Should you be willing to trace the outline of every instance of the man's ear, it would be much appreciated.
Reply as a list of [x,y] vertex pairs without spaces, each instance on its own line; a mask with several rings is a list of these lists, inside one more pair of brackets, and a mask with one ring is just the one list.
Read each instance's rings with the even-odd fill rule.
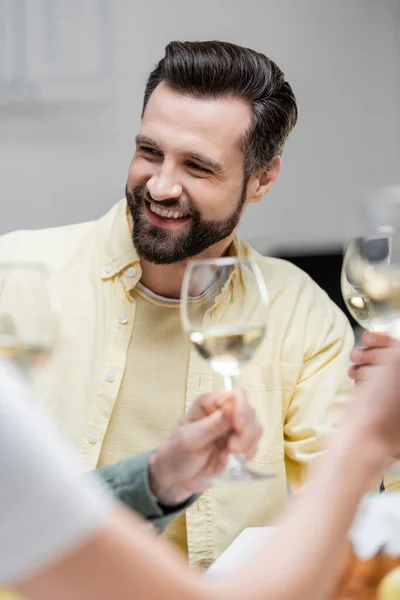
[[248,203],[257,203],[264,197],[276,180],[280,172],[281,166],[281,160],[280,156],[275,156],[268,164],[266,168],[253,174],[250,178],[248,188],[247,199]]

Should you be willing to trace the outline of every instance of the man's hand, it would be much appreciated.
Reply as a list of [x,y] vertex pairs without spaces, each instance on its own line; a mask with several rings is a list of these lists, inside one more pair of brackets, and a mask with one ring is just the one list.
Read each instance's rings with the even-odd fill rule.
[[349,376],[358,384],[368,379],[371,375],[375,368],[380,362],[381,353],[390,348],[400,347],[400,342],[391,337],[387,333],[369,332],[363,333],[362,341],[366,348],[358,347],[353,350],[350,356],[353,363],[349,370]]
[[[348,417],[343,423],[349,427],[349,435],[354,434],[356,429],[363,432],[363,437],[367,437],[376,442],[376,448],[381,450],[388,461],[393,457],[400,457],[400,344],[387,336],[384,346],[369,347],[364,351],[369,358],[365,358],[364,366],[359,368],[364,369],[362,377],[357,380],[363,384],[358,386],[354,400],[349,404]],[[385,339],[379,336],[380,341]]]
[[250,460],[255,454],[262,430],[257,420],[254,410],[249,404],[243,391],[221,392],[198,397],[178,426],[152,457],[149,469],[150,485],[154,494],[160,503],[171,506],[184,502],[192,495],[208,488],[202,479],[218,474],[226,467],[228,453],[243,454]]

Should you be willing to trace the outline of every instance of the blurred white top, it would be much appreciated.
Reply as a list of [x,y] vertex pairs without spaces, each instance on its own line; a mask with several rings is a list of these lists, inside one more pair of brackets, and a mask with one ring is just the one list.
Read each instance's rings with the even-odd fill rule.
[[350,531],[350,539],[353,545],[354,551],[357,557],[363,560],[368,560],[374,557],[378,552],[382,551],[392,557],[400,557],[400,492],[392,491],[388,491],[381,494],[368,494],[361,503],[357,514]]
[[10,363],[0,358],[0,585],[12,584],[44,568],[75,547],[85,542],[101,525],[112,509],[114,501],[97,481],[79,474],[80,466],[74,461],[72,453],[35,401],[25,383]]
[[227,576],[235,572],[250,559],[261,544],[276,531],[277,527],[254,527],[244,529],[234,541],[212,565],[205,573],[205,577],[208,579]]

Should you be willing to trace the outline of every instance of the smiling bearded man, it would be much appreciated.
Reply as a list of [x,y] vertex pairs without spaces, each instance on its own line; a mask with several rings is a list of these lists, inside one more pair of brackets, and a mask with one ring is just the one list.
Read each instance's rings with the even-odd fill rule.
[[[0,239],[0,252],[4,260],[31,259],[47,263],[58,285],[67,329],[38,386],[41,395],[89,468],[106,466],[158,445],[181,419],[196,396],[220,388],[222,383],[192,347],[180,324],[179,301],[182,281],[188,259],[230,255],[250,258],[258,263],[267,286],[270,300],[267,334],[252,362],[244,369],[242,383],[264,429],[255,459],[259,469],[276,474],[273,479],[214,487],[169,527],[167,534],[186,554],[190,563],[203,569],[210,565],[246,526],[267,526],[286,504],[288,485],[296,491],[310,463],[323,447],[324,437],[335,422],[352,384],[346,375],[354,339],[347,319],[321,289],[305,274],[288,262],[261,256],[237,238],[237,228],[245,209],[263,198],[278,177],[284,144],[297,120],[296,99],[279,66],[261,53],[232,44],[217,42],[172,42],[149,78],[145,90],[141,128],[136,139],[136,150],[130,166],[125,197],[98,221],[42,231],[12,233]],[[239,321],[249,302],[264,323],[264,309],[251,282],[242,276],[226,282],[224,294],[229,294],[230,302],[220,302],[211,313],[212,322],[222,323],[226,309]]]

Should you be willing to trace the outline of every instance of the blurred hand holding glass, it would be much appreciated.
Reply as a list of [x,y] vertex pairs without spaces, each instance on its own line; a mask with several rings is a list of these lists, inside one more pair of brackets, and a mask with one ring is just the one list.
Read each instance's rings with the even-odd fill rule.
[[51,286],[49,274],[43,264],[24,262],[11,262],[9,263],[0,263],[0,354],[14,361],[24,374],[30,378],[49,356],[54,348],[59,329],[58,311],[55,291]]
[[[191,261],[186,270],[182,287],[181,302],[181,317],[184,330],[189,334],[191,342],[199,353],[209,364],[212,369],[222,377],[225,389],[232,390],[236,385],[242,369],[253,356],[264,339],[267,324],[268,296],[263,277],[258,265],[252,261],[235,257]],[[244,310],[241,316],[237,310],[231,322],[228,311],[224,311],[224,317],[217,323],[214,317],[214,312],[220,303],[229,302],[228,287],[236,276],[251,280],[251,287],[258,298],[252,298],[266,310],[250,312]],[[244,457],[230,457],[226,471],[215,479],[217,480],[240,481],[266,477],[248,469],[245,465]]]

